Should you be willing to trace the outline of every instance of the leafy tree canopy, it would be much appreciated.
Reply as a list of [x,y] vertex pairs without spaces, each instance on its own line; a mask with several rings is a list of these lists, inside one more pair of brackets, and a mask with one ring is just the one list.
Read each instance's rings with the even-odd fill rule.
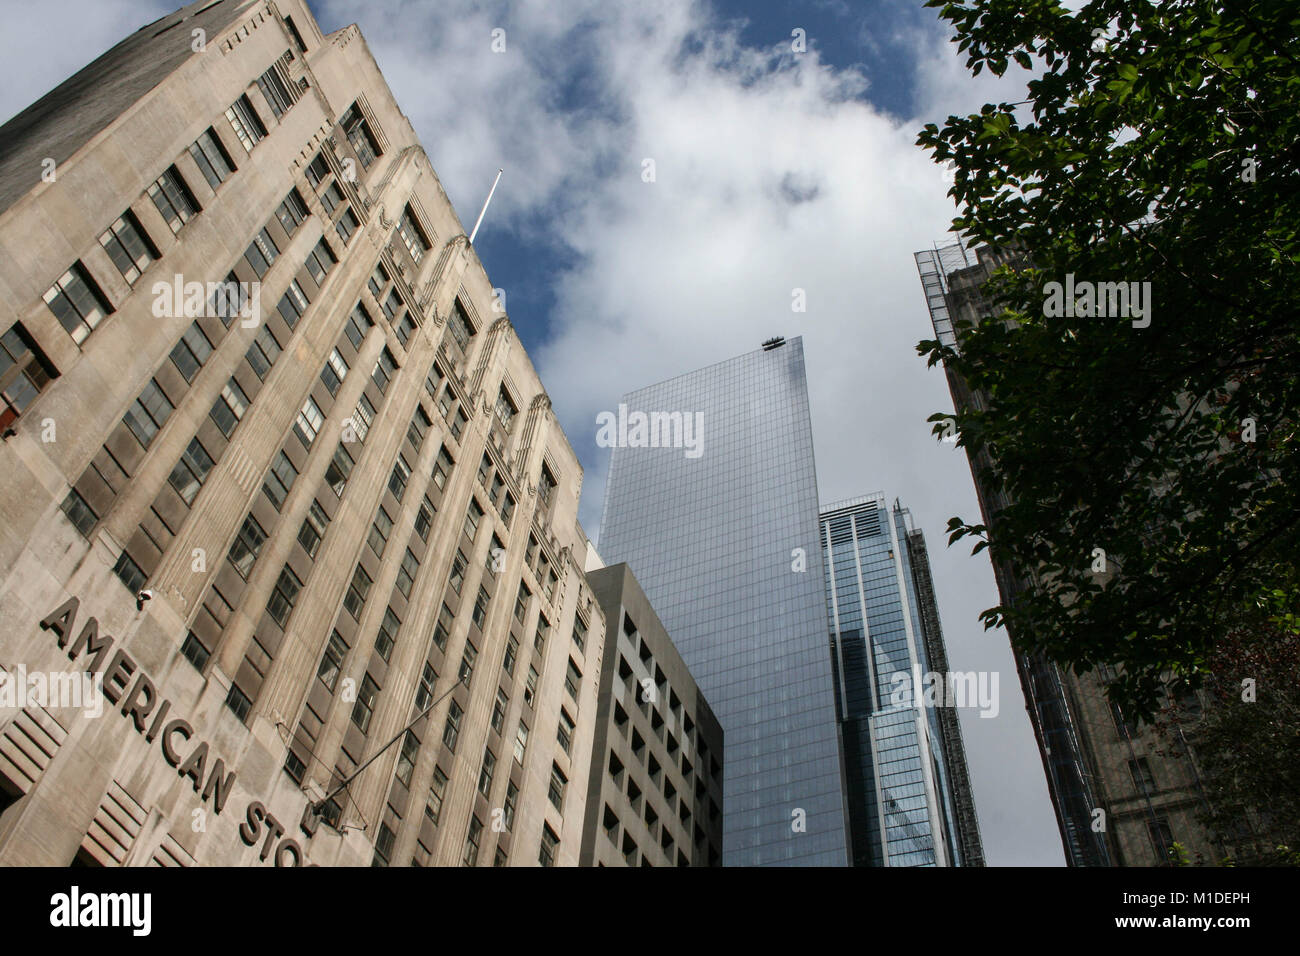
[[[1242,609],[1267,605],[1293,631],[1300,598],[1296,577],[1300,512],[1297,370],[1300,354],[1300,4],[1280,0],[1092,0],[1073,12],[1055,0],[928,1],[952,24],[971,71],[1035,70],[1026,103],[985,105],[980,113],[925,126],[917,143],[955,167],[956,230],[968,241],[1023,254],[1017,266],[999,268],[983,289],[995,308],[977,324],[959,326],[957,350],[926,340],[917,347],[932,365],[941,361],[987,398],[986,407],[931,417],[939,434],[953,417],[961,445],[993,458],[981,482],[1011,500],[988,527],[956,517],[949,523],[950,543],[971,534],[996,562],[1032,582],[1013,604],[984,611],[985,626],[1007,625],[1017,643],[1081,671],[1103,663],[1123,666],[1112,695],[1144,717],[1153,712],[1168,674],[1198,682],[1213,647]],[[1150,284],[1149,314],[1103,315],[1054,314],[1047,283],[1083,282]],[[1101,548],[1107,573],[1092,571]]]

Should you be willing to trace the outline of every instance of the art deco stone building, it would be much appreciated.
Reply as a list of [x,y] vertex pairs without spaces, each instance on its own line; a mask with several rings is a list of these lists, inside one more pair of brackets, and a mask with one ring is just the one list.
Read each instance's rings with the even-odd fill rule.
[[588,571],[588,582],[608,623],[580,861],[583,866],[721,866],[724,742],[722,728],[626,563]]
[[0,711],[0,864],[230,864],[552,865],[578,863],[605,625],[582,576],[587,542],[575,519],[583,471],[426,155],[355,26],[323,36],[303,0],[203,0],[142,28],[0,129],[0,387],[4,397],[0,462],[0,662],[10,675],[86,671],[103,674],[103,715],[48,697]]

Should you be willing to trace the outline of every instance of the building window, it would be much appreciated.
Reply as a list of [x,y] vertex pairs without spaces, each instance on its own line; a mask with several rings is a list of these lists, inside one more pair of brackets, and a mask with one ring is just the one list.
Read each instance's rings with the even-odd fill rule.
[[381,302],[382,308],[389,320],[391,325],[395,321],[396,317],[404,307],[401,298],[395,289]]
[[458,408],[452,421],[450,427],[451,432],[454,438],[458,441],[460,440],[464,427],[469,421],[462,409]]
[[158,254],[133,213],[127,211],[112,224],[99,238],[99,242],[121,273],[129,286],[133,286],[151,262],[158,258]]
[[294,329],[298,320],[308,307],[309,302],[296,279],[290,281],[289,286],[276,307],[289,329]]
[[454,467],[454,461],[444,446],[439,452],[434,467],[432,475],[433,482],[440,489],[445,489],[445,485],[450,472]]
[[513,781],[508,781],[504,803],[502,820],[504,828],[508,831],[512,829],[515,817],[519,790]]
[[202,674],[210,657],[210,653],[194,633],[190,631],[182,645],[181,650],[182,655]]
[[548,825],[544,823],[541,844],[539,854],[539,862],[544,867],[550,867],[554,866],[559,843],[559,839]]
[[478,784],[478,791],[485,797],[489,797],[493,777],[495,770],[496,758],[490,749],[485,748]]
[[355,462],[344,446],[341,440],[325,473],[326,483],[330,486],[336,496],[341,498]]
[[414,520],[414,529],[422,540],[427,541],[435,510],[427,495],[424,495]]
[[294,426],[294,431],[306,450],[310,450],[324,422],[324,416],[313,398],[308,397],[297,415]]
[[485,513],[482,507],[475,498],[471,498],[467,511],[463,527],[463,533],[472,543],[475,539],[479,522]]
[[454,301],[448,320],[448,326],[454,338],[462,351],[467,351],[470,339],[475,333],[459,301]]
[[197,323],[193,323],[173,348],[170,354],[170,359],[187,383],[192,383],[194,378],[212,353],[213,349],[210,341]]
[[313,188],[318,190],[326,177],[330,174],[330,169],[327,161],[322,153],[318,153],[307,167],[305,171],[307,177]]
[[509,675],[513,676],[516,663],[519,644],[518,639],[513,634],[509,636],[506,652],[503,661],[503,668]]
[[307,553],[308,557],[314,559],[329,522],[329,516],[317,500],[313,500],[304,519],[298,535],[298,541]]
[[340,121],[340,125],[363,167],[367,169],[372,165],[378,156],[382,154],[358,103],[354,103]]
[[332,693],[335,689],[338,677],[348,650],[348,646],[337,629],[333,630],[318,669],[318,677]]
[[420,742],[413,732],[408,730],[404,739],[396,768],[396,777],[403,785],[409,787],[419,750]]
[[388,866],[390,857],[395,841],[395,835],[387,823],[383,822],[379,827],[375,845],[375,853],[372,862],[372,866]]
[[[368,288],[376,301],[380,301],[383,290],[387,287],[390,281],[390,276],[382,262],[377,262],[374,270],[368,280]],[[389,318],[393,316],[389,311]]]
[[380,504],[368,536],[368,544],[377,557],[382,557],[393,525],[393,521],[384,507]]
[[544,648],[546,640],[549,634],[550,624],[543,614],[539,614],[537,630],[535,635],[534,644],[538,652],[541,652]]
[[26,410],[57,372],[20,322],[15,324],[0,337],[0,395],[4,404],[0,411],[0,429],[6,428]]
[[561,770],[558,764],[553,763],[548,792],[548,797],[553,806],[558,810],[562,810],[565,791],[567,784],[567,778]]
[[354,348],[359,350],[369,329],[373,326],[373,322],[362,305],[358,303],[354,308],[345,327],[345,331]]
[[232,684],[225,699],[225,704],[236,716],[243,723],[251,709],[252,701],[236,684]]
[[81,535],[88,539],[94,527],[98,521],[98,516],[80,494],[75,489],[71,488],[62,505],[62,510]]
[[450,608],[444,603],[441,608],[433,636],[433,642],[440,651],[445,651],[448,640],[454,620],[454,616]]
[[424,665],[415,700],[415,708],[422,713],[429,707],[433,700],[433,695],[437,677],[436,670],[427,660]]
[[287,563],[283,568],[267,604],[267,610],[271,617],[282,629],[286,626],[288,619],[292,612],[298,595],[303,584]]
[[258,77],[257,84],[267,102],[277,119],[290,109],[296,100],[274,65]]
[[213,129],[209,127],[189,148],[189,153],[214,191],[235,171],[235,167],[220,142]]
[[576,702],[582,677],[581,673],[572,659],[569,659],[565,679],[565,689]]
[[266,134],[266,130],[255,110],[246,95],[241,95],[226,112],[226,117],[237,137],[247,152],[251,152],[253,148]]
[[335,223],[335,230],[346,246],[351,237],[359,227],[360,223],[350,206],[345,208],[342,214]]
[[169,226],[173,234],[178,234],[184,224],[201,210],[177,168],[173,164],[149,187],[148,194],[157,209]]
[[537,686],[539,675],[534,665],[530,665],[525,687],[525,701],[530,707],[534,705]]
[[471,680],[474,667],[477,657],[477,649],[472,642],[467,641],[465,645],[460,666],[457,677],[467,685]]
[[226,558],[244,580],[248,580],[248,575],[261,552],[261,546],[266,539],[266,532],[251,514],[245,517],[234,540],[230,542],[230,551],[226,554]]
[[192,504],[207,475],[214,465],[214,461],[197,438],[193,438],[169,476],[169,482],[187,506]]
[[518,591],[513,613],[516,620],[522,624],[526,620],[529,599],[531,595],[526,585],[521,581]]
[[411,472],[410,467],[403,455],[399,454],[394,464],[387,487],[397,501],[401,501],[407,488]]
[[480,586],[472,614],[472,618],[473,624],[481,630],[483,629],[485,624],[488,608],[490,601],[490,596],[484,587]]
[[477,478],[480,486],[486,487],[491,471],[491,461],[490,456],[485,453],[482,457],[478,471]]
[[267,375],[282,352],[281,347],[268,325],[262,325],[246,352],[245,359],[259,379],[264,381]]
[[389,659],[401,624],[400,620],[390,606],[386,610],[376,638],[375,650],[386,663]]
[[580,616],[575,615],[574,625],[572,637],[579,650],[585,652],[585,641],[588,628],[586,624]]
[[443,742],[450,751],[454,753],[459,734],[460,722],[463,711],[458,702],[453,699],[450,703],[443,735]]
[[277,511],[280,511],[296,479],[298,472],[286,454],[281,450],[277,455],[265,478],[262,489]]
[[113,572],[131,592],[134,596],[143,588],[147,578],[146,574],[128,553],[124,550],[120,555],[113,568]]
[[447,776],[439,767],[435,767],[432,782],[426,804],[425,812],[435,826],[438,822],[448,780]]
[[501,500],[500,515],[503,522],[508,528],[514,511],[515,503],[513,496],[507,491]]
[[494,703],[491,719],[491,725],[493,730],[498,734],[502,733],[508,704],[508,698],[504,690],[499,688]]
[[231,378],[223,389],[221,394],[215,402],[210,412],[210,416],[224,436],[229,438],[248,406],[249,398],[235,379]]
[[529,730],[526,724],[521,720],[518,726],[516,738],[513,751],[515,760],[522,766],[525,757],[528,740]]
[[43,299],[63,327],[78,345],[82,344],[94,329],[111,310],[105,298],[80,261],[78,261],[44,294]]
[[345,596],[344,606],[355,619],[359,619],[367,599],[372,580],[362,565],[358,564],[355,569],[353,578]]
[[557,485],[556,480],[546,465],[543,465],[542,471],[539,479],[538,494],[541,510],[549,507],[554,490]]
[[429,249],[430,245],[421,229],[416,221],[409,204],[404,210],[398,225],[398,229],[402,240],[415,264],[420,262],[425,251]]
[[349,368],[338,349],[334,348],[322,369],[320,376],[322,382],[331,396],[336,397],[339,388],[345,379]]
[[502,385],[499,393],[495,408],[496,415],[505,431],[509,433],[513,418],[517,412],[517,408]]
[[418,569],[419,562],[413,552],[408,548],[399,567],[395,585],[405,598],[409,598],[414,579]]
[[297,229],[308,217],[309,211],[297,188],[292,188],[276,210],[276,216],[287,235],[291,237]]
[[167,420],[174,409],[173,405],[154,379],[151,379],[142,392],[125,414],[123,421],[143,447],[147,449],[155,436]]
[[561,747],[566,754],[571,754],[571,747],[572,739],[575,728],[575,724],[573,720],[568,714],[566,710],[562,708],[557,733],[557,739]]
[[364,677],[351,715],[352,721],[363,733],[367,733],[373,714],[379,688],[368,672]]
[[344,194],[336,182],[330,184],[326,190],[320,194],[320,198],[328,214],[332,215],[334,211],[344,200]]
[[398,366],[390,351],[386,347],[381,350],[372,374],[372,378],[382,394],[386,392],[388,385]]
[[459,548],[454,558],[449,578],[449,583],[452,589],[459,595],[464,582],[465,573],[468,566],[467,560],[463,552]]
[[1129,767],[1135,787],[1140,794],[1150,795],[1156,793],[1156,786],[1148,758],[1142,757],[1135,760],[1129,760]]
[[1148,821],[1148,831],[1151,839],[1157,862],[1164,863],[1171,862],[1170,852],[1174,843],[1174,839],[1166,817],[1162,814],[1153,819]]
[[254,238],[245,251],[244,258],[259,280],[264,276],[279,255],[279,249],[273,238],[267,229],[263,227]]
[[463,857],[463,865],[471,867],[476,865],[479,851],[479,846],[483,825],[477,816],[471,816]]
[[305,264],[317,285],[322,285],[326,276],[338,261],[326,241],[322,238],[308,255]]
[[367,395],[363,392],[360,396],[352,419],[353,431],[355,432],[357,441],[364,442],[376,415],[376,410]]

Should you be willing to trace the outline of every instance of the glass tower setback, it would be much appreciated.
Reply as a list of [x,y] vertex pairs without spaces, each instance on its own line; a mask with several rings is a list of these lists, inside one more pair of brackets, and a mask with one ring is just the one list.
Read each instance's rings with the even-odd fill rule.
[[928,706],[922,691],[929,673],[944,674],[942,687],[948,687],[947,662],[938,625],[923,538],[908,526],[908,513],[897,506],[891,513],[879,494],[829,506],[821,512],[821,545],[825,556],[826,598],[836,683],[835,694],[843,735],[853,863],[858,866],[918,866],[983,865],[983,856],[956,714],[951,707]]
[[[847,865],[848,842],[818,525],[818,503],[802,339],[796,338],[625,395],[618,411],[616,434],[606,434],[600,443],[613,446],[598,548],[604,561],[629,563],[723,727],[727,743],[723,838],[724,865]],[[647,434],[637,413],[664,418],[675,411],[697,427],[694,448],[672,441],[676,434]]]

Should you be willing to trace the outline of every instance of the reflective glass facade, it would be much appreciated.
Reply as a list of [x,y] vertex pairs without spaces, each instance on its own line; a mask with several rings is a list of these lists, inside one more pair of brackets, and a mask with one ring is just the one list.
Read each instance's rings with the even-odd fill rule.
[[[930,602],[928,566],[919,579],[911,539],[918,534],[907,527],[907,511],[897,507],[891,513],[879,495],[827,507],[821,514],[821,544],[826,562],[826,598],[836,682],[836,701],[843,727],[853,861],[857,866],[930,866],[963,865],[963,848],[973,858],[964,865],[983,865],[955,712],[925,705],[924,695],[911,693],[931,672],[947,673],[947,662],[937,630],[937,612],[922,614]],[[967,809],[966,818],[958,820],[957,803]],[[958,828],[969,830],[964,844]]]
[[634,427],[618,434],[610,465],[598,550],[605,562],[628,562],[724,728],[726,748],[723,865],[847,865],[848,843],[818,524],[817,492],[802,342],[798,337],[776,348],[754,352],[623,396],[621,412],[632,426],[635,412],[698,414],[699,448],[639,447]]

